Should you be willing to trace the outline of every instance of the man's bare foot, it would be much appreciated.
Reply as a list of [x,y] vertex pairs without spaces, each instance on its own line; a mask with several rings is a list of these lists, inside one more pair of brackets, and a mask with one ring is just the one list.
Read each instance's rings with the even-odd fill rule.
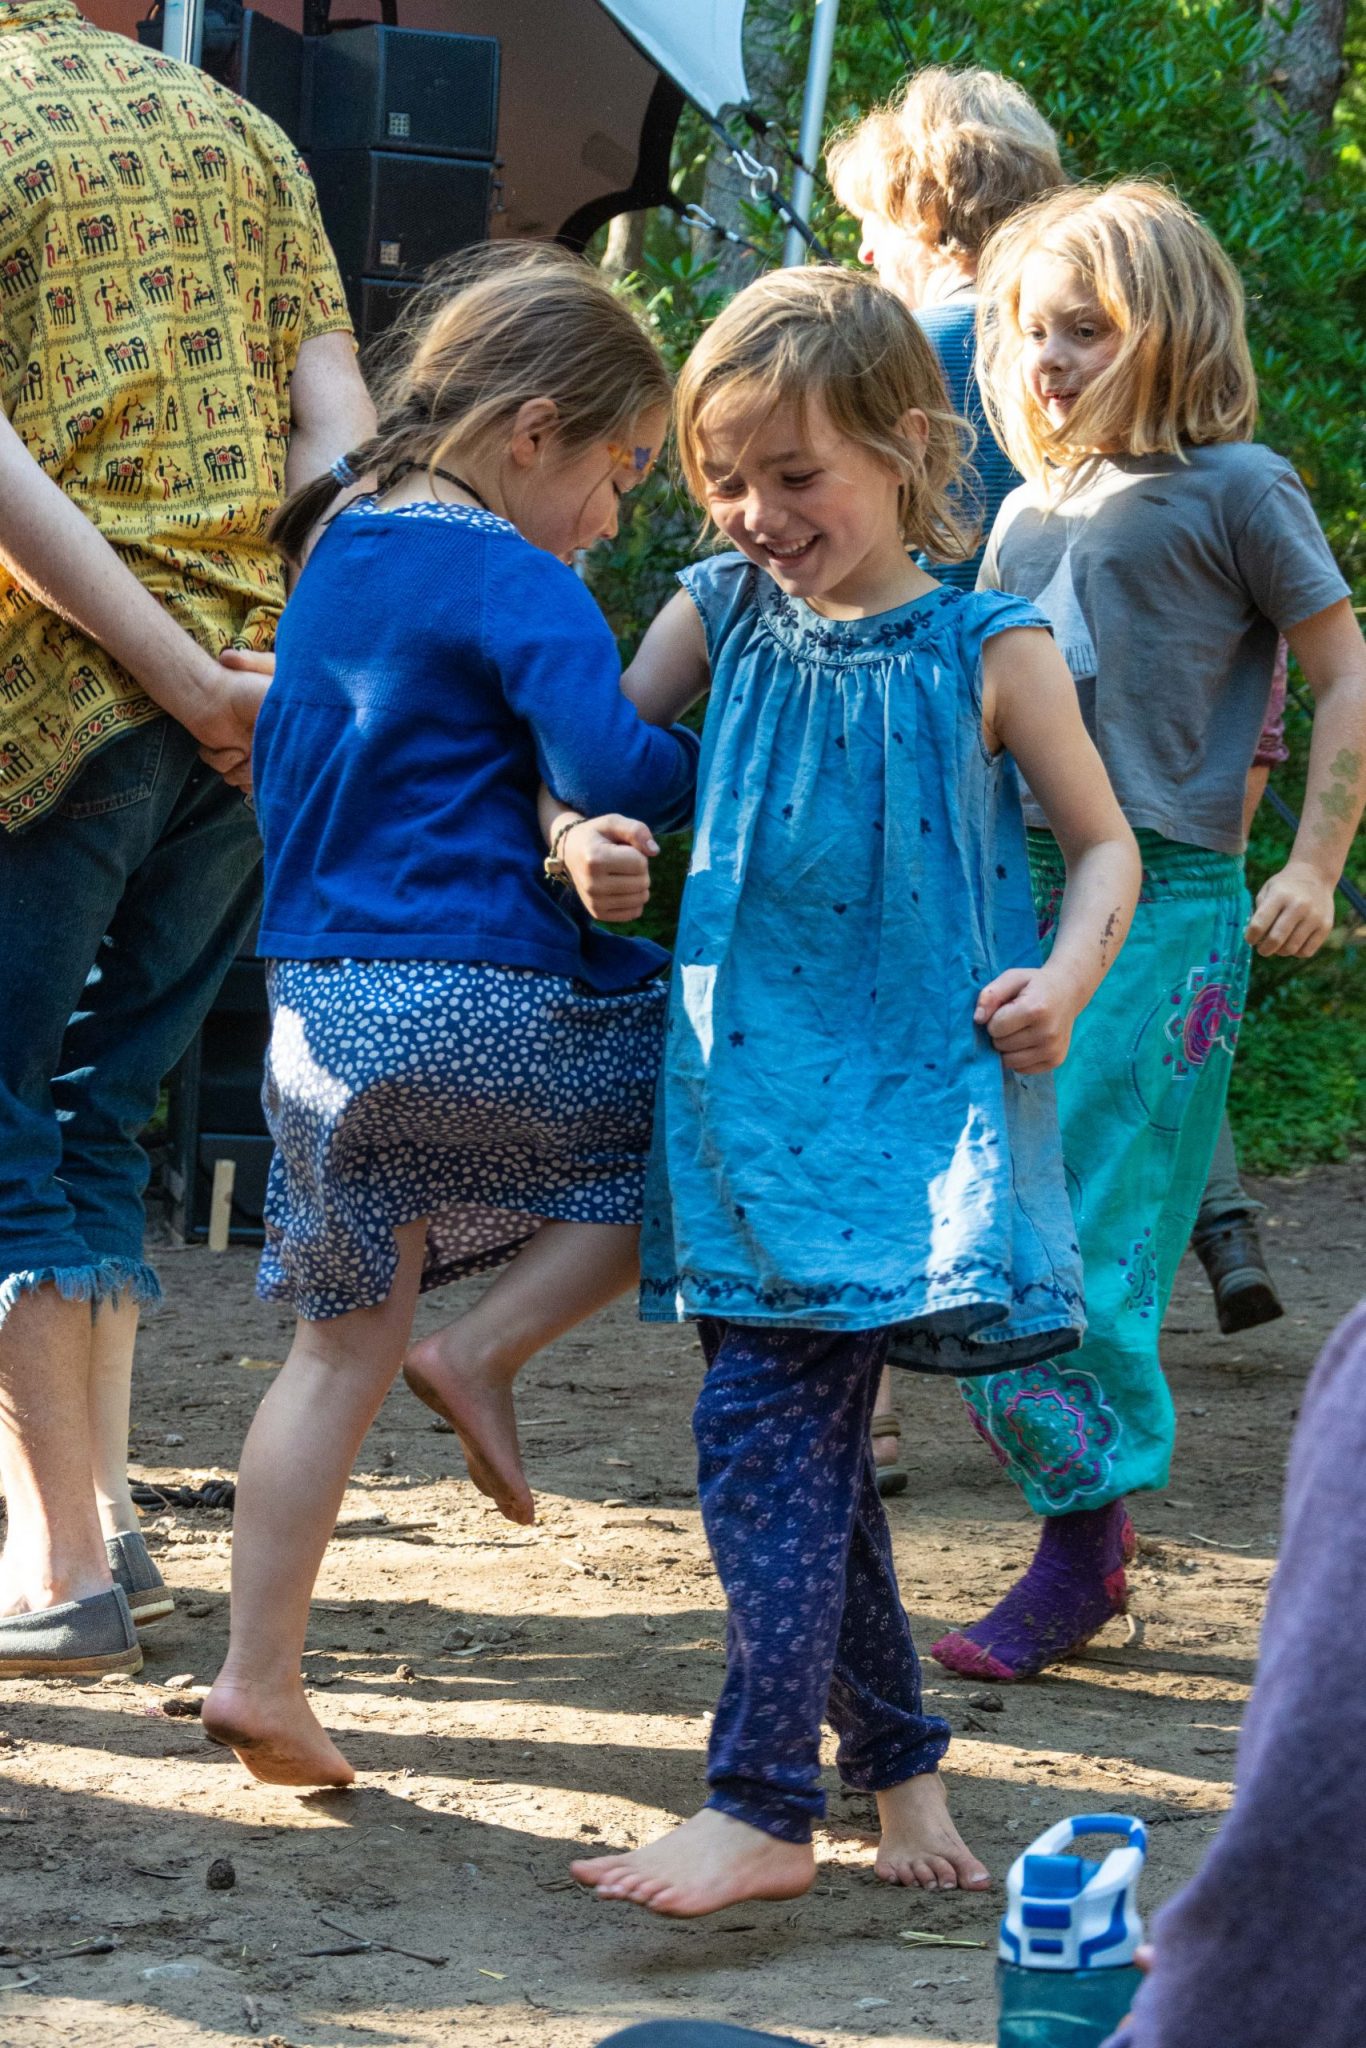
[[943,1780],[932,1771],[876,1794],[883,1837],[873,1870],[886,1883],[928,1889],[985,1889],[991,1884],[989,1873],[967,1847],[950,1818]]
[[531,1524],[535,1518],[533,1497],[522,1466],[511,1384],[497,1373],[477,1366],[461,1354],[452,1328],[445,1329],[411,1346],[404,1364],[404,1378],[412,1393],[452,1425],[460,1441],[472,1483],[495,1503],[504,1517],[520,1524]]
[[659,1914],[675,1917],[698,1917],[746,1900],[784,1900],[805,1894],[815,1878],[815,1861],[812,1846],[789,1843],[711,1808],[706,1808],[659,1840],[631,1853],[573,1862],[570,1875],[604,1899],[638,1903]]
[[319,1724],[307,1702],[301,1680],[285,1692],[271,1692],[218,1679],[203,1702],[202,1729],[212,1741],[232,1748],[251,1775],[266,1783],[299,1787],[346,1786],[353,1782],[357,1773]]

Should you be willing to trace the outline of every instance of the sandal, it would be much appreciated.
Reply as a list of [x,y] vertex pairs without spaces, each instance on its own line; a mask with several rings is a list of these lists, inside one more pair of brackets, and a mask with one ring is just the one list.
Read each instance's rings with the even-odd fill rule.
[[[900,1450],[901,1424],[898,1416],[892,1409],[874,1412],[870,1426],[870,1441],[873,1451],[877,1488],[881,1497],[885,1498],[901,1494],[908,1486],[908,1474],[901,1462]],[[881,1441],[891,1441],[895,1447],[891,1459],[879,1459],[877,1446]]]

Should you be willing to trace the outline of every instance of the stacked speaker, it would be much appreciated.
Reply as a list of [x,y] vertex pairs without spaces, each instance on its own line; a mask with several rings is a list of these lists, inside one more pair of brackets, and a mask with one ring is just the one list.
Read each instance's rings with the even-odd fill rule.
[[499,44],[491,37],[443,34],[372,24],[304,38],[253,9],[245,13],[238,90],[280,123],[305,153],[316,184],[323,220],[340,265],[359,339],[364,343],[383,329],[426,269],[439,258],[487,238],[495,188],[499,92]]

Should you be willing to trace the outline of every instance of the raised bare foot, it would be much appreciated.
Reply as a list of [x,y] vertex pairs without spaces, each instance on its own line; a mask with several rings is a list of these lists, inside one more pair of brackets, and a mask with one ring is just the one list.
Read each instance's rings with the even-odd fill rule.
[[698,1917],[746,1900],[783,1900],[803,1895],[814,1881],[815,1861],[812,1846],[787,1842],[711,1808],[706,1808],[659,1840],[631,1853],[573,1862],[570,1873],[579,1883],[594,1889],[599,1898],[637,1903],[656,1913],[673,1917]]
[[452,1426],[460,1441],[472,1484],[494,1502],[506,1518],[523,1525],[535,1522],[534,1500],[522,1466],[511,1384],[495,1372],[476,1365],[462,1355],[449,1327],[411,1346],[404,1363],[404,1379],[413,1393]]
[[932,1771],[876,1794],[883,1838],[874,1865],[875,1875],[890,1884],[928,1889],[985,1889],[991,1884],[989,1873],[964,1843],[950,1817],[943,1781]]
[[320,1725],[307,1702],[301,1681],[284,1692],[265,1690],[218,1680],[204,1700],[201,1719],[208,1739],[231,1748],[251,1774],[265,1783],[301,1787],[337,1787],[352,1784],[357,1773]]

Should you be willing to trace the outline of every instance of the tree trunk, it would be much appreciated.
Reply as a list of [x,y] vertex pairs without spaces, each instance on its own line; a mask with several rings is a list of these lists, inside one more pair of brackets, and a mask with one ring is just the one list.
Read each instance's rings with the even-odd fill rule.
[[1257,141],[1263,152],[1294,162],[1309,176],[1323,166],[1324,140],[1346,73],[1344,54],[1347,0],[1301,0],[1290,27],[1283,27],[1278,17],[1287,11],[1285,0],[1266,0],[1263,7],[1268,65],[1265,83],[1276,97],[1258,122]]
[[642,269],[648,213],[644,210],[617,214],[609,224],[607,240],[600,267],[605,275],[615,280]]

